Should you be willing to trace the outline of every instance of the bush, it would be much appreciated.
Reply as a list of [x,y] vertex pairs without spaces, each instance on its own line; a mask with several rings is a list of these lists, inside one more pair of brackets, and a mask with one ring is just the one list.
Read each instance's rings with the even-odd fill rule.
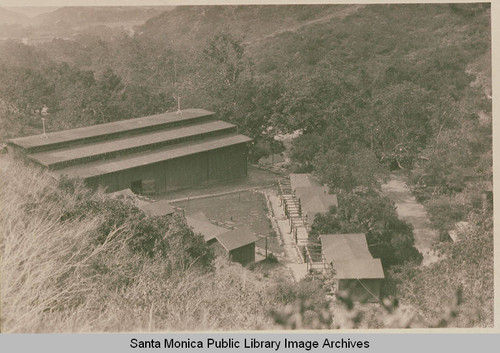
[[452,229],[456,223],[466,218],[466,205],[458,203],[455,197],[449,196],[440,196],[426,202],[425,206],[430,218],[433,228],[437,229],[440,231],[446,231]]
[[375,258],[381,258],[384,268],[410,261],[421,262],[422,256],[414,246],[413,227],[408,223],[399,219],[393,204],[388,198],[381,196],[373,190],[367,190],[356,192],[342,192],[338,193],[340,208],[332,208],[329,213],[317,215],[311,227],[310,238],[311,242],[318,242],[319,234],[346,233],[365,233],[370,251]]

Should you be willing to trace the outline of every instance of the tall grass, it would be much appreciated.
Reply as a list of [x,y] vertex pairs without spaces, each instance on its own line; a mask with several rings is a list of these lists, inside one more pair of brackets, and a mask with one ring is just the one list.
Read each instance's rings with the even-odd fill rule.
[[[64,188],[47,174],[16,163],[12,163],[0,171],[1,221],[1,332],[48,332],[133,331],[252,329],[272,327],[271,319],[266,315],[267,305],[270,301],[265,295],[266,282],[256,274],[223,259],[217,259],[214,271],[205,271],[189,266],[179,267],[174,271],[167,265],[180,255],[181,248],[163,258],[158,255],[152,257],[132,251],[128,241],[133,234],[127,225],[112,228],[105,241],[96,243],[95,234],[106,220],[103,215],[89,214],[85,217],[61,218],[67,211],[84,200],[103,200],[107,197],[101,192],[91,192],[78,182]],[[167,237],[179,227],[173,225],[166,232]]]

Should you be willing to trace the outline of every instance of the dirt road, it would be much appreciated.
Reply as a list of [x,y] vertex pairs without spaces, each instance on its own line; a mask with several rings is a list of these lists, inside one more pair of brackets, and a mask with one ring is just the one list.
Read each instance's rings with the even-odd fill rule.
[[387,196],[396,204],[398,216],[402,219],[412,224],[414,228],[415,246],[424,255],[423,264],[424,266],[437,261],[437,257],[431,249],[432,245],[439,241],[439,233],[431,227],[430,221],[425,209],[415,198],[406,184],[406,176],[394,173],[390,175],[390,179],[387,183],[382,185],[382,191]]

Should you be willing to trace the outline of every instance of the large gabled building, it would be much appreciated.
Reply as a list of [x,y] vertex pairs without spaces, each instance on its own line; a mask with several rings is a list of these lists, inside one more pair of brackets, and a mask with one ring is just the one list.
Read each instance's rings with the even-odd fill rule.
[[243,177],[247,175],[247,158],[249,138],[236,132],[236,126],[216,119],[214,113],[200,109],[188,109],[179,114],[173,112],[56,132],[48,133],[46,138],[39,135],[12,139],[8,141],[9,151],[16,156],[48,169],[57,177],[63,176],[83,178],[90,186],[105,186],[109,192],[130,188],[137,193],[161,193],[197,185]]

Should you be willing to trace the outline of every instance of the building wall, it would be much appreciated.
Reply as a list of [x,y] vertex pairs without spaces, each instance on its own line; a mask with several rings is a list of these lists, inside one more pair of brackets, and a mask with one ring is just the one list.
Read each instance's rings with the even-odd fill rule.
[[363,285],[356,279],[340,279],[339,282],[339,290],[349,292],[350,297],[353,301],[362,302],[378,302],[380,295],[381,279],[361,279]]
[[208,158],[207,153],[201,153],[199,154],[193,155],[168,161],[164,164],[165,174],[164,190],[169,191],[191,186],[196,185],[200,185],[208,182]]
[[223,256],[228,257],[229,255],[225,248],[219,243],[217,239],[213,239],[206,243],[213,249],[216,256]]
[[155,185],[156,193],[164,192],[165,180],[165,170],[164,163],[157,163],[153,164],[147,165],[113,173],[115,175],[115,181],[112,182],[105,179],[103,185],[108,185],[108,192],[112,186],[118,185],[118,189],[113,191],[124,190],[122,189],[131,188],[132,182],[138,181],[155,180]]
[[255,243],[252,243],[233,250],[229,253],[231,260],[231,261],[241,263],[239,264],[245,265],[255,261]]
[[247,175],[247,148],[246,143],[219,149],[200,153],[163,162],[147,165],[87,179],[87,183],[92,187],[96,187],[100,185],[106,186],[108,192],[112,192],[124,189],[131,188],[132,182],[138,181],[155,180],[155,193],[162,193],[207,183],[238,178],[243,177]]
[[214,150],[208,152],[208,180],[211,181],[227,180],[247,176],[247,148],[246,144],[241,144],[239,145],[232,146],[222,149]]

